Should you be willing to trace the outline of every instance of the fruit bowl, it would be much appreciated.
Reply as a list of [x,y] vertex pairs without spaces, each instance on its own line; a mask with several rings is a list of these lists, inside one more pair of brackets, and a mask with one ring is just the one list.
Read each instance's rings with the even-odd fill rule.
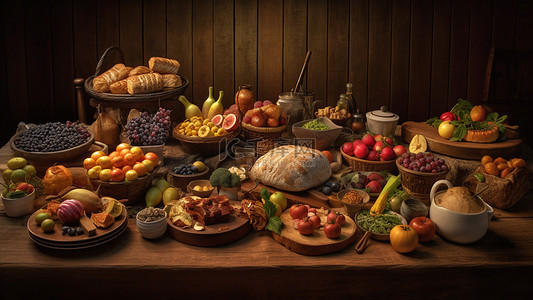
[[[186,190],[196,196],[203,198],[206,198],[210,196],[214,189],[211,185],[210,181],[205,179],[202,179],[198,180],[194,180],[189,183]],[[199,191],[194,189],[195,186],[208,186],[210,190],[203,191],[205,190]]]
[[391,173],[396,173],[397,171],[395,160],[387,161],[372,161],[358,158],[354,156],[350,156],[343,151],[341,145],[340,151],[344,159],[353,171],[373,171],[377,172],[382,171],[387,171]]
[[[204,137],[193,137],[180,134],[175,130],[172,131],[172,136],[181,143],[184,151],[193,154],[200,154],[204,156],[213,156],[225,151],[227,143],[238,136],[240,132],[240,127],[236,130],[220,136]],[[178,128],[180,124],[179,124],[174,128]]]
[[183,190],[183,191],[187,191],[188,186],[190,182],[194,180],[205,179],[209,179],[209,172],[210,170],[208,166],[205,166],[205,168],[202,172],[190,175],[186,175],[178,174],[172,171],[176,165],[169,167],[168,176],[168,182],[172,185]]
[[307,139],[311,139],[315,140],[315,149],[320,150],[324,150],[335,141],[342,131],[342,127],[337,125],[328,118],[324,117],[321,117],[316,119],[324,124],[330,128],[329,130],[315,130],[301,127],[312,120],[305,120],[295,123],[292,127],[292,131],[296,138]]

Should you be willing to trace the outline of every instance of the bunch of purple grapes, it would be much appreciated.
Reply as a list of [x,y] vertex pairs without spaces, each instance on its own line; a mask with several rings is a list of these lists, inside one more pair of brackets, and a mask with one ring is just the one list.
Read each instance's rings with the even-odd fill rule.
[[436,157],[431,153],[416,153],[418,154],[410,153],[405,153],[397,159],[398,164],[410,170],[415,171],[427,173],[437,173],[447,171],[449,167],[445,163],[443,159]]
[[86,126],[85,126],[78,120],[74,122],[68,121],[66,121],[66,127],[69,128],[74,128],[77,130],[79,134],[81,134],[83,139],[86,139],[90,137],[90,134]]
[[126,133],[132,145],[140,146],[157,145],[163,144],[169,136],[171,124],[170,113],[172,111],[161,108],[154,114],[148,114],[147,112],[143,112],[140,117],[130,120],[125,127]]

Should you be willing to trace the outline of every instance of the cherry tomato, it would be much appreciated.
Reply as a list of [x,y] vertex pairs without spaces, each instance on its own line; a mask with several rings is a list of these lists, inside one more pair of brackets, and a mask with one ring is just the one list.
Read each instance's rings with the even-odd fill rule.
[[293,204],[295,205],[291,206],[289,214],[294,219],[302,219],[306,217],[307,217],[308,212],[308,208],[306,206],[298,204]]
[[298,232],[303,235],[312,235],[314,232],[314,224],[308,219],[304,219],[306,220],[301,220],[298,224]]
[[314,227],[315,229],[320,227],[321,225],[321,221],[319,216],[315,215],[314,215],[310,217],[309,216],[309,220],[314,224]]

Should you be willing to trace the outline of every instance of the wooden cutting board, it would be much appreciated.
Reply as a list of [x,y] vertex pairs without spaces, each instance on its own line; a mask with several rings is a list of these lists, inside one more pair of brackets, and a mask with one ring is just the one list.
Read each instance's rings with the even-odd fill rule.
[[323,229],[323,227],[316,229],[313,235],[306,236],[299,233],[293,226],[293,220],[290,215],[288,209],[282,213],[281,218],[284,225],[280,235],[273,233],[272,234],[275,240],[292,251],[304,255],[321,255],[339,251],[347,247],[355,241],[356,225],[354,221],[350,217],[346,216],[346,221],[342,227],[341,234],[338,238],[332,239],[325,236]]
[[520,139],[509,139],[502,142],[488,143],[454,142],[441,138],[438,133],[437,129],[425,123],[422,123],[409,121],[402,124],[401,129],[402,140],[409,144],[414,135],[419,134],[425,136],[428,143],[428,150],[449,156],[465,159],[479,160],[485,155],[489,155],[495,158],[500,156],[505,157],[510,157],[517,154],[521,150],[522,140]]

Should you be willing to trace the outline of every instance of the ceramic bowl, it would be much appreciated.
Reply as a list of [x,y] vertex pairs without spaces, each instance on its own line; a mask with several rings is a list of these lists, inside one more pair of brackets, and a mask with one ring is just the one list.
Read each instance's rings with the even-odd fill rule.
[[208,166],[205,167],[205,170],[199,173],[194,174],[190,175],[183,175],[175,173],[172,171],[176,165],[173,165],[168,168],[168,175],[167,177],[170,184],[178,188],[180,188],[184,191],[187,191],[187,187],[190,182],[194,180],[205,179],[209,179],[210,174],[210,170]]
[[420,216],[427,216],[428,214],[428,207],[422,202],[418,200],[414,199],[406,199],[402,204],[400,208],[400,214],[409,222],[413,219]]
[[329,119],[325,117],[315,119],[323,123],[331,129],[327,130],[314,130],[301,127],[312,120],[311,119],[305,120],[295,123],[292,127],[292,131],[295,137],[301,139],[305,139],[314,140],[315,144],[315,149],[320,150],[324,150],[334,142],[340,134],[342,130],[342,127],[335,124]]
[[[370,195],[366,192],[362,190],[354,189],[343,189],[337,193],[337,197],[343,206],[345,206],[349,217],[354,218],[356,214],[357,213],[362,210],[369,201],[370,199]],[[363,200],[361,203],[353,204],[343,201],[342,200],[346,193],[351,192],[349,191],[353,191],[363,198]]]
[[5,211],[8,217],[19,217],[24,216],[33,212],[34,208],[35,190],[32,193],[24,197],[18,198],[6,198],[3,196],[1,196]]
[[149,239],[155,239],[159,238],[164,235],[167,229],[167,214],[165,211],[165,217],[155,221],[150,222],[140,221],[137,213],[136,219],[136,223],[139,231],[144,238]]
[[[215,188],[211,186],[211,184],[209,180],[193,180],[188,184],[187,189],[188,192],[193,194],[194,195],[202,198],[206,198],[210,196],[214,189]],[[208,186],[210,190],[206,191],[200,191],[194,190],[195,185],[196,186],[202,186],[200,187]]]
[[369,131],[375,134],[380,134],[384,136],[388,136],[393,135],[396,129],[397,123],[399,119],[398,115],[395,114],[389,111],[387,107],[383,106],[378,110],[371,111],[366,113],[367,122],[367,126]]

